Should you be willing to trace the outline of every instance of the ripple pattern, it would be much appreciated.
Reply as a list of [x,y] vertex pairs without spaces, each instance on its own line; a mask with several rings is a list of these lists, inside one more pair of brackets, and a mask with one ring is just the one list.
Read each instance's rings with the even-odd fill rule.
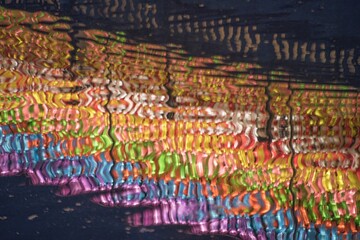
[[288,74],[285,69],[273,69],[265,75],[256,73],[262,66],[252,63],[227,61],[224,57],[191,57],[175,44],[160,45],[127,39],[125,33],[81,28],[68,17],[59,17],[46,12],[28,12],[0,7],[0,147],[0,176],[24,174],[29,177],[34,185],[55,185],[59,196],[88,194],[94,203],[109,207],[149,206],[147,210],[128,217],[129,224],[139,226],[179,224],[187,225],[191,233],[216,233],[236,236],[241,239],[358,239],[360,235],[360,173],[359,166],[360,96],[357,88],[339,85],[304,84]]

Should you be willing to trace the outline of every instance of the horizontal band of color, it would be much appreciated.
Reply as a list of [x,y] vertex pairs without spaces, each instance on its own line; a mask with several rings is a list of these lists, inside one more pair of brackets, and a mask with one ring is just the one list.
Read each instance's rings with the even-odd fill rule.
[[[265,196],[260,196],[260,194],[250,195],[245,195],[242,202],[236,199],[236,203],[230,201],[230,199],[224,199],[208,197],[197,200],[193,198],[188,199],[168,197],[164,198],[155,196],[153,190],[145,190],[145,188],[141,188],[145,192],[137,194],[139,191],[130,187],[124,187],[124,191],[117,193],[99,193],[91,199],[96,203],[107,206],[150,206],[161,211],[161,213],[156,215],[160,219],[153,219],[160,224],[198,224],[207,222],[222,221],[233,219],[243,220],[248,219],[247,223],[243,222],[239,224],[235,224],[237,229],[247,227],[257,231],[262,230],[281,232],[287,228],[291,228],[292,217],[289,209],[287,210],[281,209],[271,210],[261,213],[259,212],[254,214],[249,212],[236,213],[229,211],[234,205],[245,206],[248,204],[250,209],[252,208],[247,201],[255,196],[261,202],[260,198]],[[141,225],[140,219],[134,217],[131,224],[137,225]]]
[[[21,119],[26,119],[21,112],[38,112],[39,114],[33,116],[27,115],[28,122],[21,122],[18,128],[18,132],[46,132],[56,130],[61,132],[62,128],[75,136],[81,135],[83,130],[85,135],[90,131],[87,127],[98,125],[109,121],[104,113],[96,113],[96,109],[84,109],[80,108],[79,110],[72,108],[61,109],[53,108],[48,109],[43,105],[29,105],[24,109],[20,108],[16,110],[2,111],[0,116],[3,122],[15,123]],[[146,129],[152,130],[149,126],[159,126],[159,131],[154,131],[154,138],[158,139],[162,137],[167,139],[169,134],[175,134],[183,129],[191,134],[193,132],[199,132],[201,138],[202,133],[206,132],[210,135],[215,134],[219,135],[224,134],[234,133],[242,131],[249,131],[248,125],[252,125],[256,123],[245,121],[243,125],[239,117],[239,122],[228,122],[212,123],[202,122],[168,121],[164,119],[160,120],[154,119],[148,119],[132,115],[128,115],[116,114],[111,117],[114,127],[113,135],[115,139],[127,138],[127,134],[136,139],[138,134],[138,138],[151,132],[146,133]],[[335,141],[343,142],[341,146],[345,147],[353,145],[355,140],[351,136],[354,131],[346,131],[347,136],[339,137],[330,137],[322,136],[321,138],[313,137],[302,137],[298,140],[295,134],[294,139],[293,146],[297,153],[301,150],[305,151],[308,149],[323,149],[335,147]],[[132,132],[122,131],[124,124],[134,124]],[[86,118],[82,121],[76,121],[73,119]],[[248,141],[241,136],[242,142]],[[256,140],[257,133],[253,133]],[[33,120],[36,119],[45,119],[47,120]],[[58,120],[61,124],[56,124]],[[122,138],[121,134],[126,134]],[[98,115],[99,119],[94,116]],[[318,145],[320,147],[313,147]],[[328,141],[328,147],[326,144]]]
[[[197,156],[191,153],[181,154],[162,152],[159,153],[153,152],[143,157],[137,158],[131,158],[133,150],[130,143],[129,145],[124,145],[123,150],[127,149],[126,152],[129,157],[115,162],[111,161],[109,152],[100,152],[93,155],[85,156],[65,157],[55,153],[52,158],[44,158],[44,149],[38,148],[18,153],[14,152],[2,153],[3,162],[8,168],[13,169],[13,166],[18,166],[17,172],[34,168],[47,169],[39,166],[43,165],[50,166],[57,166],[63,161],[70,161],[76,164],[81,164],[81,159],[90,159],[93,164],[100,167],[104,165],[113,166],[117,166],[126,162],[136,164],[142,167],[135,172],[137,176],[168,179],[193,180],[205,179],[210,181],[215,181],[219,184],[225,184],[222,190],[225,193],[233,190],[230,189],[266,189],[275,187],[289,181],[291,175],[288,167],[279,168],[274,172],[271,168],[267,169],[237,169],[221,167],[227,160],[226,155],[219,159],[212,156]],[[111,173],[118,178],[123,175],[131,175],[127,170],[123,172],[117,171]],[[144,143],[146,148],[151,147],[152,143]],[[3,169],[3,175],[11,170]],[[80,172],[75,170],[68,170],[73,173]],[[109,174],[108,179],[111,178],[108,182],[112,182],[112,179]],[[85,174],[87,174],[87,170],[82,170]],[[49,176],[54,175],[49,172]],[[62,178],[62,175],[57,176]]]
[[[140,163],[120,162],[113,167],[112,163],[107,161],[97,162],[93,159],[89,158],[85,158],[81,159],[77,158],[72,160],[66,159],[38,164],[33,166],[28,172],[34,183],[45,184],[56,184],[61,182],[65,183],[64,178],[68,178],[71,183],[70,186],[75,184],[73,179],[75,179],[82,177],[93,179],[87,186],[92,186],[96,189],[100,189],[104,185],[120,187],[124,184],[128,184],[141,183],[146,177],[141,177],[141,169],[147,166]],[[338,208],[345,208],[346,215],[341,214],[341,220],[344,216],[346,220],[357,214],[355,208],[348,210],[353,204],[349,204],[339,203],[334,206],[334,202],[330,199],[325,201],[323,198],[315,205],[310,203],[309,207],[307,206],[308,200],[306,196],[303,202],[304,193],[302,195],[299,201],[310,213],[310,219],[316,220],[319,219],[330,219],[339,220],[340,218]],[[221,178],[220,178],[207,184],[211,189],[205,192],[211,192],[217,196],[220,192],[221,194],[222,186],[227,183],[222,183]],[[312,212],[315,206],[324,206],[326,207],[321,210],[322,217],[314,215]],[[176,181],[180,182],[179,190],[181,188],[182,180],[188,182],[188,179],[182,179],[176,178],[169,178],[165,181]],[[236,194],[237,191],[233,191],[220,195],[224,196]],[[161,176],[151,176],[158,180],[161,181]],[[332,211],[331,215],[335,217],[330,217],[330,213],[326,213],[326,211]],[[89,189],[91,192],[91,188],[85,186],[85,189]],[[179,195],[178,193],[177,197],[182,197],[185,195]],[[311,196],[313,196],[311,192],[307,193]],[[110,173],[112,168],[113,170],[112,174]],[[75,192],[79,191],[78,187]],[[203,195],[208,197],[208,194]],[[113,174],[115,170],[116,175]],[[174,197],[176,196],[169,194]]]
[[[296,233],[291,232],[294,228],[291,229],[288,218],[292,219],[289,211],[280,210],[275,213],[269,213],[261,215],[257,214],[250,216],[245,215],[241,216],[234,216],[230,215],[222,218],[210,218],[203,220],[204,214],[198,214],[199,211],[205,211],[209,208],[202,208],[202,203],[195,203],[187,201],[175,199],[171,200],[161,201],[157,206],[145,210],[141,213],[136,213],[128,217],[128,222],[134,226],[164,225],[175,224],[188,224],[192,226],[192,233],[213,233],[237,235],[245,239],[250,236],[253,235],[260,239],[285,239],[290,239],[294,235],[295,239],[299,240],[304,239],[338,239],[338,238],[351,240],[356,238],[360,234],[356,231],[345,231],[340,227],[335,226],[331,227],[324,226],[326,224],[321,224],[316,227],[314,223],[307,227],[297,225]],[[191,211],[183,212],[183,209],[191,209]],[[100,198],[96,198],[95,202]]]
[[[267,166],[268,171],[263,165],[267,159],[266,152],[266,148],[257,147],[254,152],[248,151],[239,151],[235,154],[224,154],[220,155],[195,153],[189,155],[183,152],[177,153],[165,148],[159,147],[158,143],[148,142],[118,142],[112,146],[112,141],[107,135],[103,135],[97,138],[89,138],[88,140],[74,139],[71,142],[63,141],[56,143],[55,138],[52,134],[48,134],[45,139],[43,135],[38,134],[28,135],[15,134],[15,135],[10,134],[1,138],[2,145],[1,148],[6,152],[23,152],[25,156],[29,155],[34,157],[25,161],[33,162],[44,161],[58,158],[69,157],[73,154],[76,155],[85,151],[87,143],[92,145],[88,146],[89,154],[94,154],[98,157],[100,152],[112,149],[113,160],[108,156],[104,160],[99,159],[96,161],[140,161],[149,160],[152,166],[152,171],[144,174],[157,174],[161,176],[197,179],[203,177],[211,179],[220,177],[229,179],[232,184],[240,180],[237,176],[241,176],[242,182],[241,186],[251,186],[251,180],[255,175],[258,181],[266,180],[267,183],[274,183],[280,181],[288,181],[291,176],[291,170],[287,174],[277,174],[284,172],[278,168],[274,168],[273,164]],[[332,190],[341,190],[348,186],[357,188],[359,186],[357,178],[354,172],[350,171],[344,171],[340,169],[320,169],[312,167],[303,170],[299,169],[295,177],[304,176],[295,181],[300,183],[303,179],[307,179],[314,187],[315,192],[320,192]],[[260,172],[252,176],[252,171],[249,167],[262,166]],[[330,180],[334,183],[329,185],[330,177],[331,172],[337,173],[338,178]],[[287,172],[289,168],[289,162],[285,161],[282,168]],[[278,165],[283,159],[288,159],[288,157],[279,157],[271,161],[277,160]],[[35,141],[36,145],[29,144],[30,141]],[[84,150],[75,150],[81,146]],[[320,187],[317,181],[322,181]],[[249,164],[252,162],[256,165]]]
[[[148,159],[160,165],[151,171],[164,175],[164,169],[170,168],[163,165],[169,161],[170,166],[175,166],[170,162],[173,162],[172,155],[177,157],[181,163],[191,163],[188,169],[194,169],[192,174],[189,172],[182,177],[189,176],[194,179],[204,176],[208,177],[212,175],[214,171],[209,175],[209,169],[204,171],[204,167],[219,168],[215,166],[223,166],[218,173],[222,177],[221,169],[225,169],[230,175],[234,171],[240,170],[241,175],[245,171],[249,171],[249,166],[261,166],[267,158],[261,160],[262,151],[267,149],[256,148],[253,153],[250,151],[239,151],[235,154],[224,154],[215,156],[206,154],[194,155],[192,153],[189,160],[186,155],[173,153],[170,153],[171,150],[160,146],[155,142],[118,142],[113,146],[112,153],[116,162],[125,160],[140,161]],[[42,135],[38,134],[28,135],[15,134],[17,135],[7,135],[2,138],[2,149],[6,152],[25,152],[30,151],[35,158],[30,161],[43,161],[47,159],[54,159],[64,157],[68,157],[83,153],[98,155],[99,151],[110,150],[111,140],[107,135],[103,135],[98,138],[90,138],[86,140],[74,139],[69,142],[65,140],[57,142],[52,134]],[[336,172],[337,178],[332,180],[331,189],[335,187],[339,190],[343,189],[348,185],[357,188],[358,186],[355,173],[351,171],[346,171],[339,169],[321,169],[310,166],[304,170],[298,169],[296,178],[299,183],[303,180],[313,182],[315,188],[315,192],[329,191],[329,177],[330,172]],[[272,164],[268,165],[269,171],[263,169],[264,176],[267,181],[273,182],[277,171],[281,171]],[[322,181],[323,191],[319,188],[315,179]],[[286,167],[289,163],[286,160],[282,165]],[[35,146],[28,142],[36,142]],[[266,177],[266,173],[270,174],[270,178]],[[281,156],[276,159],[281,160]],[[80,147],[81,145],[81,149],[75,150]],[[322,176],[321,180],[318,176]],[[160,158],[160,155],[165,157]],[[197,167],[193,166],[195,163]]]

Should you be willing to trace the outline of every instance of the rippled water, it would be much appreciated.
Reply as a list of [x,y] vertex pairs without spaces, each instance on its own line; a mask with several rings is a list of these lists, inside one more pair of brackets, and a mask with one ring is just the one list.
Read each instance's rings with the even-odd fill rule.
[[[323,1],[288,4],[281,2],[261,5],[251,2],[226,1],[224,5],[211,1],[160,1],[124,0],[118,1],[32,1],[20,5],[3,0],[0,9],[0,162],[1,187],[0,229],[5,239],[62,238],[98,238],[115,235],[121,239],[239,238],[248,239],[358,239],[360,227],[360,178],[359,161],[360,101],[359,97],[360,31],[351,29],[352,23],[346,17],[341,23],[331,17],[339,5],[328,5]],[[30,225],[39,220],[54,223],[51,229],[59,231],[59,235],[49,232],[42,233],[41,225]],[[82,230],[70,228],[76,221],[70,219],[77,219]],[[16,231],[12,223],[17,223],[26,234]],[[346,12],[338,10],[337,15],[346,16]]]

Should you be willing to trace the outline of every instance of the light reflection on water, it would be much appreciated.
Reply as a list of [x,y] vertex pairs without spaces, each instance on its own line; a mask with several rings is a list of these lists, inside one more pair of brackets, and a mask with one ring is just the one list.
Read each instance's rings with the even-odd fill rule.
[[[125,219],[130,226],[185,225],[193,234],[222,234],[244,239],[305,239],[346,237],[355,240],[359,235],[359,128],[360,124],[359,91],[354,85],[359,70],[356,61],[359,48],[337,48],[327,42],[295,40],[280,32],[269,36],[261,31],[263,25],[245,25],[235,16],[218,20],[206,19],[200,22],[199,15],[172,15],[168,17],[166,39],[156,37],[148,39],[125,30],[138,29],[157,33],[165,24],[158,17],[156,4],[139,4],[139,15],[131,21],[132,10],[122,9],[128,16],[109,15],[106,11],[95,13],[91,4],[75,4],[72,9],[77,15],[68,16],[40,11],[31,12],[1,8],[0,53],[0,175],[5,176],[24,174],[31,179],[31,184],[57,186],[56,194],[60,196],[86,195],[95,203],[110,207],[138,207]],[[190,35],[188,42],[221,45],[233,56],[197,51],[179,43],[188,37],[184,32]],[[85,15],[91,19],[99,16],[99,21],[115,19],[120,20],[119,27],[95,27],[80,21],[78,15]],[[274,64],[265,66],[261,55],[268,43],[273,49]],[[200,23],[188,25],[193,18]],[[295,62],[301,70],[293,66]]]

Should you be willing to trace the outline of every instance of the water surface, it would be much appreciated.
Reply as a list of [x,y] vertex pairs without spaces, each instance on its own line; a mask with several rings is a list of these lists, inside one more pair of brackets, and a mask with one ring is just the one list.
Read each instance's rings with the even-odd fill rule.
[[71,239],[80,238],[159,239],[316,239],[357,239],[359,235],[359,150],[360,104],[359,93],[360,35],[356,23],[358,2],[351,5],[339,4],[334,1],[294,2],[277,1],[273,3],[226,1],[222,4],[214,1],[155,1],[126,0],[122,1],[36,1],[19,4],[3,1],[0,11],[0,176],[1,193],[0,204],[0,234],[6,239]]

